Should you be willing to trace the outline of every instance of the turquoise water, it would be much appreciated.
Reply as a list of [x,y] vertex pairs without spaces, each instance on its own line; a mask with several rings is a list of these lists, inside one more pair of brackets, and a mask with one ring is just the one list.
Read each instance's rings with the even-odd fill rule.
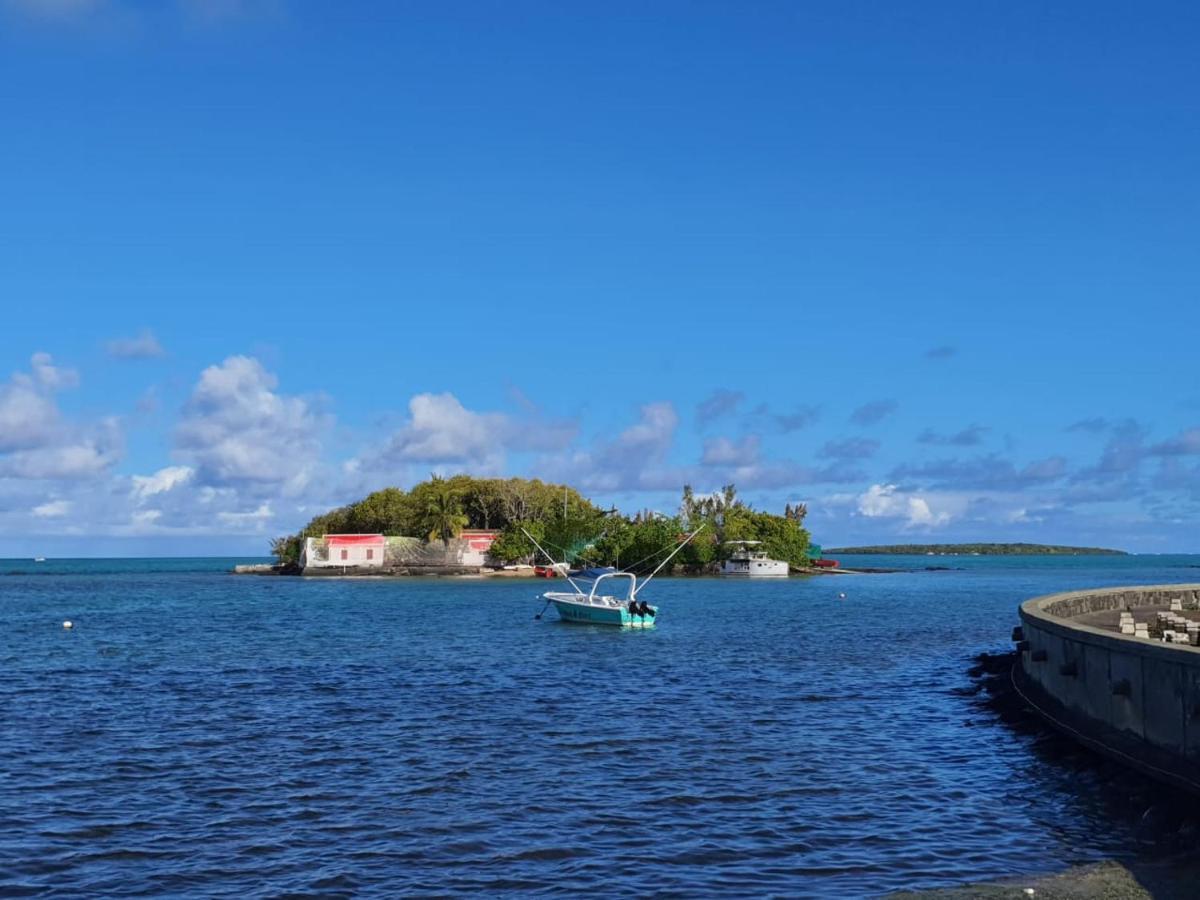
[[1006,649],[1018,602],[1039,593],[1095,585],[1200,581],[1200,556],[1140,557],[847,557],[846,563],[917,569],[896,574],[765,581],[657,579],[644,598],[662,607],[656,629],[629,631],[534,620],[545,584],[508,580],[315,580],[229,576],[232,560],[0,560],[0,893],[298,894],[501,893],[855,896],[1041,872],[1104,857],[1154,856],[1189,848],[1190,824],[1148,833],[1141,815],[1162,798],[1154,786],[1036,729],[1009,727],[981,704],[967,671],[977,653]]

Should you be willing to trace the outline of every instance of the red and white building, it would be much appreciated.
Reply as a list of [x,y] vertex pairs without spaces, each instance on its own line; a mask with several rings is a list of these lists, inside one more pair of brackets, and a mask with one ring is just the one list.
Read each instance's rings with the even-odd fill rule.
[[[489,564],[489,550],[501,532],[489,530],[467,529],[445,547],[441,541],[422,542],[414,538],[393,538],[393,564],[407,566],[450,566],[477,567]],[[381,534],[328,534],[319,538],[307,537],[301,563],[302,568],[361,568],[384,567],[390,539]]]
[[307,538],[302,565],[305,567],[383,567],[387,540],[382,534],[336,534],[315,538]]
[[466,565],[482,566],[486,564],[488,552],[500,533],[494,530],[468,529],[459,534],[459,539],[465,542],[461,564]]

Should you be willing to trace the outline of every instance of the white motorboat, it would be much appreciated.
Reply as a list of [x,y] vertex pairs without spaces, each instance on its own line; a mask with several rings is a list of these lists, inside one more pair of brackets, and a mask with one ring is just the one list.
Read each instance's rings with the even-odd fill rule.
[[[585,594],[580,590],[572,592],[547,592],[542,596],[554,605],[562,621],[633,627],[648,627],[654,624],[658,611],[657,607],[636,600],[637,580],[633,573],[613,572],[601,575],[595,580],[589,593]],[[601,585],[606,579],[628,578],[630,583],[628,592],[624,598],[600,592]]]
[[788,562],[771,559],[758,548],[762,543],[758,541],[729,541],[725,543],[737,546],[727,559],[722,563],[721,574],[728,576],[753,577],[786,577],[789,573]]
[[[633,573],[620,571],[607,567],[583,571],[572,577],[565,563],[557,563],[527,530],[521,530],[536,548],[551,561],[552,567],[570,583],[573,591],[552,591],[542,594],[547,606],[553,604],[561,620],[565,622],[648,628],[654,626],[660,609],[638,599],[637,595],[704,526],[702,525],[674,547],[670,554],[645,578],[640,581]],[[629,579],[629,587],[625,597],[603,592],[617,579]],[[574,579],[593,582],[590,591],[585,591]],[[539,612],[534,618],[539,620],[543,614]]]

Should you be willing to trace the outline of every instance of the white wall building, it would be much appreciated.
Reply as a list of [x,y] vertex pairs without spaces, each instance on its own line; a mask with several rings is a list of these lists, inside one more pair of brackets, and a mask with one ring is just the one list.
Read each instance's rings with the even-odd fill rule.
[[303,567],[383,567],[387,539],[381,534],[336,534],[315,538],[310,537],[306,539],[304,556],[301,562]]

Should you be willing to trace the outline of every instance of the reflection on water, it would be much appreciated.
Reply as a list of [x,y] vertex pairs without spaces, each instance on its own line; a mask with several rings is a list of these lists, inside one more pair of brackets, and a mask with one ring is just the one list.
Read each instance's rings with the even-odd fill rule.
[[150,563],[15,576],[0,580],[0,893],[47,887],[95,893],[343,892],[594,891],[617,893],[858,895],[1048,871],[1091,859],[1150,856],[1194,845],[1195,825],[1147,782],[1019,719],[1011,722],[982,702],[985,690],[968,672],[977,653],[1005,649],[1018,601],[1038,593],[1102,584],[1191,580],[1195,558],[1138,557],[993,562],[972,558],[960,570],[757,583],[675,579],[654,582],[650,599],[663,608],[657,629],[629,632],[535,620],[539,585],[522,582],[338,581],[231,577],[193,565],[155,573]]

